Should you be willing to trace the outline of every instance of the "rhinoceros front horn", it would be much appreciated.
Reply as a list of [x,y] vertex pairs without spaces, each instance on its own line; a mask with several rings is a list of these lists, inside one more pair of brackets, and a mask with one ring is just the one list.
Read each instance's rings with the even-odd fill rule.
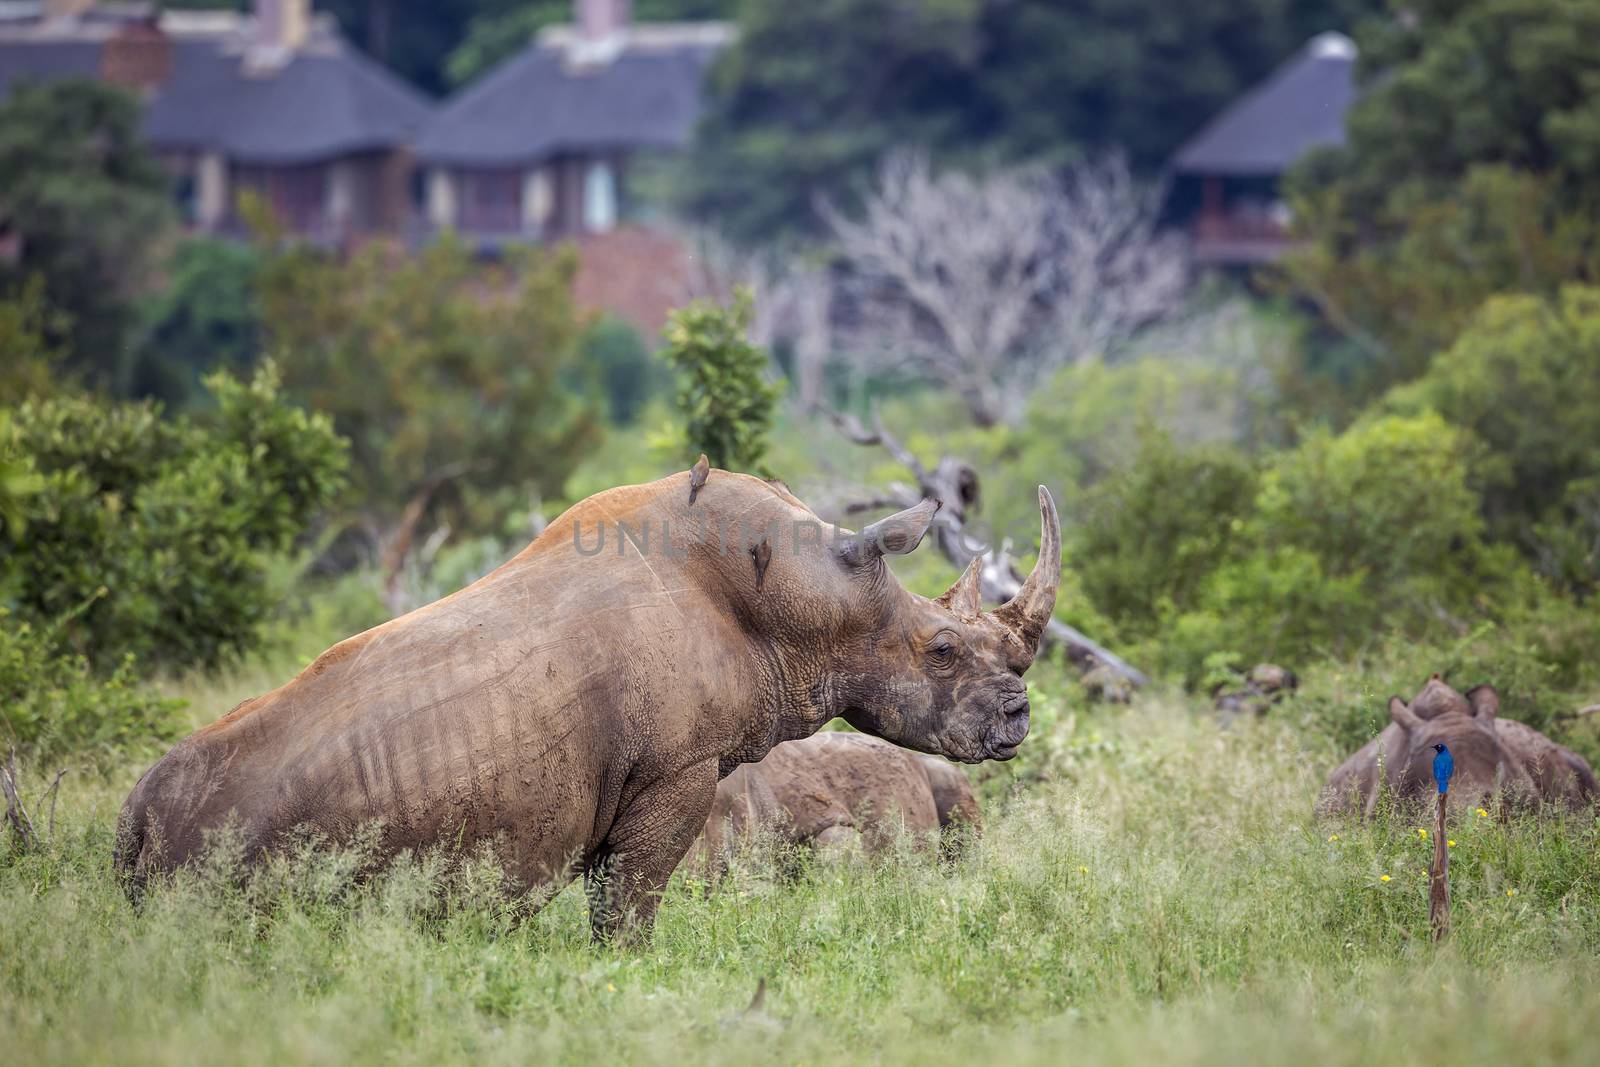
[[1030,663],[1037,650],[1040,639],[1052,616],[1060,580],[1061,556],[1059,520],[1051,493],[1041,484],[1039,493],[1042,529],[1039,556],[1034,568],[1018,592],[1008,601],[991,614],[1018,636],[1028,650]]

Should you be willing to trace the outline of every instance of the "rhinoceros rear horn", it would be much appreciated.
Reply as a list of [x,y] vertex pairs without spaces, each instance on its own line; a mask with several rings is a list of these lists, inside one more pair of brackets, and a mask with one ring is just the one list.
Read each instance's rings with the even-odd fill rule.
[[1018,592],[1008,601],[992,613],[995,618],[1017,635],[1028,650],[1030,664],[1037,650],[1040,639],[1052,616],[1060,581],[1061,557],[1059,518],[1051,495],[1041,484],[1039,493],[1042,529],[1039,556],[1034,568]]
[[925,498],[916,505],[870,524],[853,537],[844,541],[839,549],[839,558],[849,566],[858,566],[879,558],[885,554],[905,554],[915,549],[931,525],[934,517],[941,505],[935,498]]

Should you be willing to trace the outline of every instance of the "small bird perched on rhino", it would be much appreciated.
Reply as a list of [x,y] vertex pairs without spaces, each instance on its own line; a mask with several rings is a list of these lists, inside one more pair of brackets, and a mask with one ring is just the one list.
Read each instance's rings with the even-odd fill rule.
[[380,857],[433,846],[494,847],[509,876],[523,888],[558,887],[581,873],[590,887],[591,926],[597,937],[647,934],[663,886],[706,822],[720,778],[836,718],[894,743],[968,762],[1011,759],[1029,730],[1029,701],[1023,678],[1053,611],[1060,574],[1060,526],[1049,492],[1039,487],[1042,540],[1038,563],[1011,601],[983,612],[976,561],[944,595],[932,600],[906,592],[884,562],[884,554],[909,552],[924,538],[939,505],[930,499],[843,537],[782,487],[700,463],[694,471],[603,492],[574,505],[507,564],[455,594],[337,644],[284,686],[245,703],[179,743],[143,776],[124,805],[114,857],[135,896],[152,875],[192,861],[204,851],[207,832],[232,824],[252,864],[300,826],[340,843],[370,822],[381,825]]
[[1600,802],[1600,785],[1585,759],[1524,724],[1498,717],[1500,697],[1492,685],[1480,685],[1463,694],[1450,687],[1437,672],[1409,704],[1395,696],[1388,703],[1392,721],[1381,733],[1331,773],[1316,804],[1320,814],[1373,814],[1384,787],[1403,803],[1417,804],[1429,795],[1431,785],[1443,791],[1444,782],[1455,779],[1448,792],[1453,803],[1474,807],[1502,795],[1510,807],[1532,807],[1542,811],[1580,810]]
[[944,759],[902,749],[867,734],[824,732],[778,745],[761,762],[742,765],[717,785],[717,796],[704,831],[686,863],[690,872],[718,876],[740,840],[767,831],[789,844],[828,847],[860,847],[869,855],[883,851],[903,833],[920,845],[936,844],[947,829],[953,834],[981,831],[981,810],[965,773]]

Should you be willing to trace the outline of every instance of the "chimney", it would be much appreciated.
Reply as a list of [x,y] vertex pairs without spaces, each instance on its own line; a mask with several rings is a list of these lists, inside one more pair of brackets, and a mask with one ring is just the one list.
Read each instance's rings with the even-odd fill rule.
[[45,0],[43,9],[45,17],[50,19],[74,17],[83,14],[94,5],[95,0]]
[[631,17],[631,0],[575,0],[576,19],[580,40],[589,45],[609,41],[619,35],[628,27]]
[[270,52],[294,53],[306,43],[311,28],[311,0],[254,0],[257,47]]
[[152,92],[167,81],[173,70],[173,54],[170,40],[160,27],[158,17],[153,16],[123,25],[105,44],[101,54],[101,76],[104,81],[123,88],[143,93]]

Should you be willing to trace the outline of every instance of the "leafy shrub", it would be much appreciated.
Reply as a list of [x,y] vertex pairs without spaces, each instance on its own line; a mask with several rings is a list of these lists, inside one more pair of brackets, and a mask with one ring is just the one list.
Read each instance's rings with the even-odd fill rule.
[[1114,620],[1126,636],[1149,634],[1164,613],[1189,609],[1202,583],[1224,561],[1240,534],[1240,518],[1248,512],[1255,489],[1255,474],[1247,459],[1226,445],[1184,449],[1162,434],[1146,433],[1131,463],[1086,493],[1069,536],[1068,557],[1081,576],[1084,591],[1099,610]]
[[643,407],[657,391],[663,378],[661,364],[653,359],[638,331],[626,321],[612,316],[601,316],[585,333],[582,344],[582,365],[597,377],[607,397],[611,421],[622,426],[634,423]]
[[1473,452],[1469,438],[1435,414],[1426,413],[1408,417],[1392,416],[1369,419],[1336,436],[1324,430],[1313,432],[1297,448],[1278,455],[1264,473],[1256,503],[1255,534],[1263,545],[1302,548],[1318,557],[1329,575],[1365,574],[1368,591],[1390,605],[1424,593],[1445,602],[1461,603],[1459,583],[1465,583],[1483,563],[1482,523],[1477,495],[1469,483]]
[[326,420],[283,403],[270,365],[246,386],[222,372],[206,380],[219,408],[214,420],[164,419],[151,403],[111,403],[79,395],[27,403],[16,411],[17,443],[42,482],[29,507],[26,535],[7,529],[0,585],[21,621],[52,628],[64,645],[87,657],[94,668],[111,673],[132,654],[142,669],[210,666],[248,646],[272,603],[264,579],[266,558],[286,549],[332,499],[342,483],[343,447]]
[[21,745],[37,755],[95,747],[112,747],[131,741],[172,736],[177,726],[175,714],[183,702],[161,698],[139,687],[137,669],[130,655],[106,671],[95,673],[84,655],[60,650],[59,628],[70,622],[73,614],[39,627],[12,618],[8,610],[0,606],[0,730],[6,742]]
[[1563,522],[1577,516],[1582,501],[1567,497],[1573,480],[1595,474],[1600,457],[1600,363],[1600,287],[1569,286],[1552,300],[1529,295],[1501,296],[1486,302],[1454,345],[1438,356],[1422,379],[1393,393],[1389,406],[1402,411],[1432,409],[1473,435],[1487,450],[1475,471],[1484,491],[1484,510],[1492,532],[1501,537],[1526,537],[1536,520]]
[[177,245],[166,265],[166,286],[141,306],[140,341],[131,371],[130,392],[182,408],[202,394],[201,379],[212,370],[226,369],[239,373],[248,369],[260,354],[261,326],[256,287],[262,259],[260,251],[249,244],[226,238],[190,237]]
[[493,532],[511,511],[526,507],[530,492],[557,498],[570,471],[600,434],[598,405],[574,392],[565,378],[576,364],[583,323],[570,294],[576,259],[568,252],[509,253],[502,265],[483,266],[464,242],[440,239],[413,256],[376,243],[345,260],[303,243],[282,244],[269,219],[260,221],[264,242],[274,242],[261,272],[261,304],[269,351],[282,363],[285,392],[332,418],[335,429],[350,440],[353,492],[345,503],[370,523],[390,530],[390,544],[407,543],[425,517],[450,523],[456,531]]
[[0,299],[0,404],[15,404],[31,396],[43,396],[53,391],[52,373],[62,361],[63,353],[49,338],[66,330],[67,317],[49,307],[44,298],[43,279],[34,276],[12,298]]
[[1074,538],[1075,560],[1095,601],[1133,637],[1146,639],[1142,659],[1196,685],[1219,654],[1247,663],[1266,658],[1298,664],[1323,655],[1348,656],[1392,631],[1419,637],[1466,627],[1463,619],[1493,618],[1510,609],[1524,573],[1509,550],[1486,543],[1478,496],[1469,482],[1475,451],[1470,437],[1434,413],[1367,418],[1339,435],[1317,429],[1295,448],[1273,455],[1255,482],[1237,457],[1221,460],[1164,446],[1149,450],[1121,474],[1090,494],[1082,525]]
[[691,451],[703,451],[715,467],[744,471],[761,471],[776,402],[782,394],[782,385],[767,380],[769,361],[766,353],[747,339],[754,298],[748,289],[740,288],[727,308],[700,300],[672,313],[666,330],[667,345],[660,355],[680,376],[676,401]]

